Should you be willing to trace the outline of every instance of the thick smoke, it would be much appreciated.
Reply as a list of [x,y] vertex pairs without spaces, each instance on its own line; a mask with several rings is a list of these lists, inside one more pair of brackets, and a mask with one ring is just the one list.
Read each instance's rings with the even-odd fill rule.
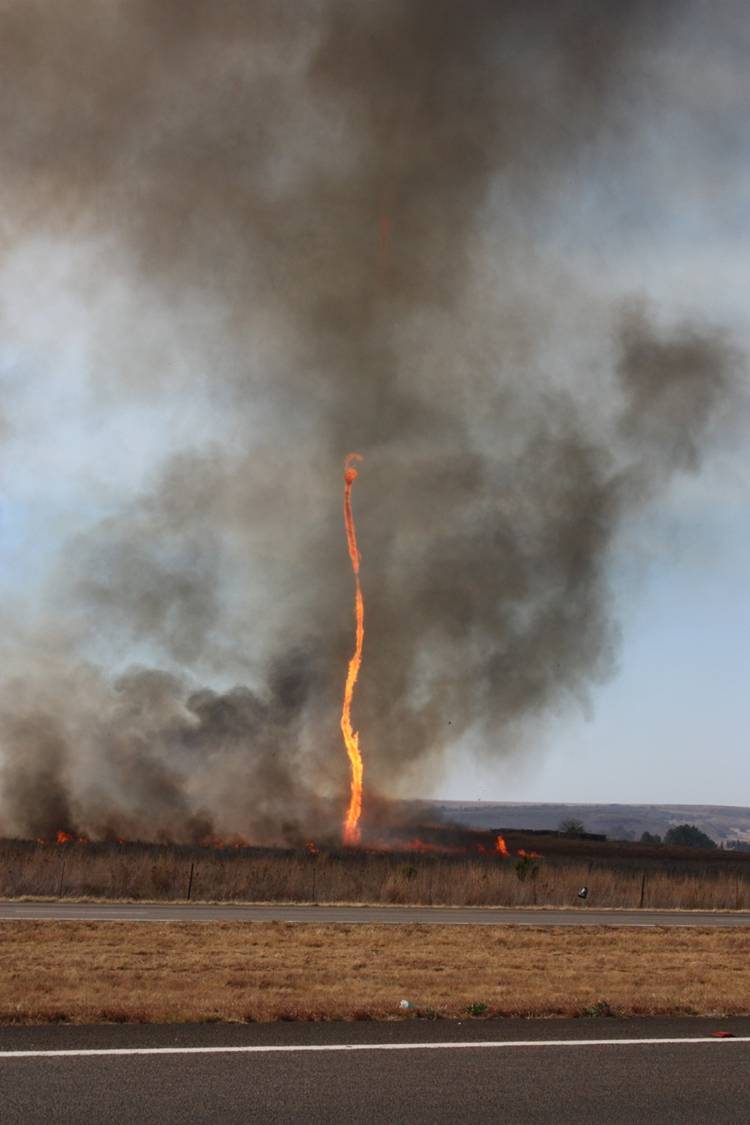
[[[88,331],[96,392],[105,410],[192,399],[211,406],[191,442],[156,432],[165,453],[149,486],[85,522],[65,543],[37,620],[12,655],[13,679],[2,699],[3,803],[8,830],[44,836],[60,828],[103,834],[198,838],[235,833],[266,840],[337,831],[347,775],[337,713],[352,638],[351,581],[341,522],[341,463],[352,448],[366,456],[354,493],[366,604],[365,663],[355,709],[370,786],[387,794],[420,782],[462,734],[474,729],[494,752],[503,754],[528,718],[586,691],[610,672],[617,633],[609,603],[606,571],[618,527],[680,472],[694,471],[731,394],[738,359],[722,334],[691,321],[666,326],[644,306],[609,307],[595,291],[568,284],[546,243],[558,196],[598,143],[628,145],[653,45],[668,42],[684,5],[521,0],[215,1],[81,0],[74,5],[9,0],[0,13],[3,238],[17,252],[42,234],[52,246],[87,246],[100,276],[79,283],[92,308]],[[95,290],[115,279],[143,294],[149,316],[102,311]],[[582,362],[586,332],[596,361]]]

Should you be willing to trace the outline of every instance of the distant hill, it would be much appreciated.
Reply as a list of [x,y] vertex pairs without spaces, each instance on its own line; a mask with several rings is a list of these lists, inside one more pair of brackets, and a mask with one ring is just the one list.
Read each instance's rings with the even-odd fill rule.
[[750,807],[713,805],[528,803],[469,801],[415,801],[425,819],[440,819],[475,828],[557,829],[563,820],[574,818],[582,822],[586,831],[605,834],[609,839],[639,839],[643,832],[662,835],[673,825],[688,823],[698,827],[718,843],[736,839],[750,841]]

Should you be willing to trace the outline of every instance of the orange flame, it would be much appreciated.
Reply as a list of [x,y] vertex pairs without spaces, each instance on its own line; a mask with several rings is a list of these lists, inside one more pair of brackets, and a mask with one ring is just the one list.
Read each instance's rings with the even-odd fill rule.
[[496,851],[504,857],[509,857],[510,853],[503,835],[498,835],[496,839]]
[[351,770],[350,799],[343,826],[343,839],[345,844],[354,845],[360,843],[360,829],[359,825],[362,809],[363,761],[358,742],[358,732],[353,730],[351,722],[351,704],[360,669],[364,636],[364,604],[359,577],[360,556],[357,544],[356,531],[351,504],[351,491],[358,474],[353,462],[363,460],[359,453],[349,453],[344,461],[344,518],[348,550],[355,581],[355,648],[347,669],[340,725]]
[[55,841],[57,845],[64,845],[70,843],[86,844],[90,843],[89,838],[85,835],[76,836],[63,830],[58,830],[56,834]]

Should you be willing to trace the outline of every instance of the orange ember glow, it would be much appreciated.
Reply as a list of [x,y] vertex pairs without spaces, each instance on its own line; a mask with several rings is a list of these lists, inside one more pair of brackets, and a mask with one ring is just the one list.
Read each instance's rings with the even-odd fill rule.
[[464,849],[460,847],[448,844],[443,844],[425,841],[418,838],[414,838],[405,842],[399,846],[398,850],[427,854],[444,855],[458,855],[463,853]]
[[[86,844],[91,843],[88,837],[84,835],[75,836],[72,834],[62,830],[58,830],[56,834],[55,841],[57,845],[63,845],[71,843]],[[37,842],[47,843],[43,840]]]
[[496,851],[501,855],[505,857],[509,857],[510,853],[504,838],[502,835],[498,835],[496,839]]
[[350,798],[343,826],[343,842],[348,845],[358,845],[361,837],[359,824],[362,808],[363,762],[358,740],[358,732],[353,730],[351,722],[351,704],[361,665],[364,636],[364,605],[359,576],[360,556],[357,545],[356,530],[351,503],[351,491],[358,474],[354,462],[363,460],[359,453],[350,453],[344,460],[344,517],[348,550],[355,581],[355,648],[347,669],[340,725],[351,770]]
[[240,849],[250,846],[249,841],[240,835],[235,835],[228,839],[216,836],[210,836],[204,837],[197,841],[198,846],[219,850]]

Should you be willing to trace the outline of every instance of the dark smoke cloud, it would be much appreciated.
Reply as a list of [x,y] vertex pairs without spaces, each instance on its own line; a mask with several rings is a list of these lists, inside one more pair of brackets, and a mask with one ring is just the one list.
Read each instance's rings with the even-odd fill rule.
[[646,472],[658,479],[659,467],[665,476],[677,469],[695,471],[699,467],[707,433],[712,423],[735,404],[732,375],[738,371],[740,362],[736,351],[721,334],[689,323],[682,324],[672,336],[662,336],[651,326],[644,310],[633,309],[624,317],[621,333],[621,353],[618,365],[618,373],[626,398],[620,425],[624,438],[645,463]]
[[3,715],[3,748],[9,763],[4,773],[4,800],[20,830],[35,837],[41,837],[58,830],[69,832],[73,826],[73,816],[67,791],[66,772],[68,749],[64,736],[56,725],[54,717],[43,713],[35,713],[11,718]]
[[[721,334],[693,322],[666,329],[645,309],[607,309],[596,376],[562,388],[546,377],[540,343],[549,311],[580,301],[605,316],[596,296],[563,294],[546,270],[543,231],[563,182],[581,173],[587,151],[637,130],[636,98],[645,96],[651,48],[667,40],[683,5],[646,3],[375,0],[371,3],[153,0],[81,0],[75,6],[12,0],[0,12],[0,121],[6,237],[15,246],[33,233],[108,248],[99,268],[147,289],[174,337],[169,359],[154,368],[137,359],[138,322],[90,326],[101,358],[96,387],[111,409],[167,391],[178,402],[209,389],[218,413],[192,447],[166,453],[151,487],[71,539],[54,582],[56,652],[42,660],[46,633],[20,657],[26,690],[5,705],[3,801],[11,830],[42,835],[58,828],[183,838],[238,832],[269,839],[335,830],[346,776],[337,723],[343,674],[351,645],[351,581],[341,527],[341,464],[350,448],[367,455],[355,492],[367,610],[366,664],[356,706],[370,784],[388,793],[420,782],[454,740],[472,728],[501,753],[520,723],[566,698],[585,699],[589,686],[610,673],[617,636],[606,589],[609,555],[621,522],[679,472],[697,470],[706,440],[732,390],[737,358]],[[219,334],[176,327],[186,294],[221,310]],[[109,649],[111,663],[149,662],[122,675],[89,664],[92,637]],[[562,325],[554,349],[559,362],[575,364],[574,330]]]

